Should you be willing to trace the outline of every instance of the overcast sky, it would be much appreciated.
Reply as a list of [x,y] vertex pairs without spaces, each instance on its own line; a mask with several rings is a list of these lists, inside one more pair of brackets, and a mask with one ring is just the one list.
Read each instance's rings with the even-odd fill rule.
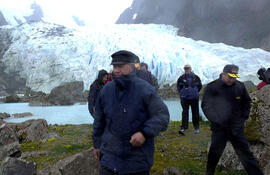
[[5,17],[9,14],[11,21],[12,15],[19,16],[26,16],[31,15],[32,11],[31,12],[30,6],[34,1],[41,6],[44,13],[44,20],[53,22],[57,23],[72,24],[72,16],[76,16],[83,20],[87,23],[110,24],[115,23],[121,13],[127,8],[131,5],[133,0],[0,0],[0,10],[4,13]]

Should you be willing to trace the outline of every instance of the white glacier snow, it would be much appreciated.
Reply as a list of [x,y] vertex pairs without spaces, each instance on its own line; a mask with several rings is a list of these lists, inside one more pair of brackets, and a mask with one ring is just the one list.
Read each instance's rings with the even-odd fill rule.
[[177,28],[165,25],[144,25],[140,24],[136,25],[111,25],[101,26],[97,25],[81,28],[66,28],[58,25],[47,23],[32,23],[30,24],[24,24],[13,28],[12,33],[12,43],[8,50],[4,54],[3,61],[7,67],[6,71],[9,72],[15,71],[20,73],[21,77],[26,78],[28,86],[35,90],[40,90],[48,93],[53,88],[63,82],[77,81],[84,81],[86,90],[96,77],[97,71],[101,69],[112,70],[110,55],[116,51],[124,49],[132,51],[140,57],[141,61],[146,62],[149,66],[150,71],[157,77],[161,85],[174,83],[183,71],[183,66],[188,63],[192,64],[193,71],[199,76],[204,84],[217,78],[222,70],[225,64],[237,64],[240,68],[241,81],[250,80],[255,83],[259,82],[256,76],[257,71],[261,66],[270,67],[270,53],[260,49],[246,49],[229,46],[221,43],[213,44],[201,41],[195,41],[191,39],[177,36]]

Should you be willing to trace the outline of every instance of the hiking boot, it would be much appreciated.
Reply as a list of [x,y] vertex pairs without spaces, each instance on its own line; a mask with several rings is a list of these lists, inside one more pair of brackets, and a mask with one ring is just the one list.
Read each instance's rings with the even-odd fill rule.
[[194,133],[197,134],[199,134],[199,129],[195,129]]
[[185,135],[184,131],[185,132],[184,128],[183,130],[182,128],[181,131],[180,129],[178,133],[181,135]]

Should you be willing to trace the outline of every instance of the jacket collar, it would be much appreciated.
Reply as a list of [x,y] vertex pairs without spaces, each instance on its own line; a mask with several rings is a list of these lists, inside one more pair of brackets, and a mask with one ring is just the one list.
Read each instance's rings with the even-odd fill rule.
[[136,76],[136,70],[134,69],[131,73],[127,75],[123,75],[114,79],[114,80],[116,84],[120,89],[120,90],[129,89],[131,85],[132,81]]

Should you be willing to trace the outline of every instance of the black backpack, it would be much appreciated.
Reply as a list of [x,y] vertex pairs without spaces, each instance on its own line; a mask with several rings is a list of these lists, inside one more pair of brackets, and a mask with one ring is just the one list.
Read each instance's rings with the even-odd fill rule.
[[265,82],[268,84],[270,84],[270,68],[268,68],[265,73]]

